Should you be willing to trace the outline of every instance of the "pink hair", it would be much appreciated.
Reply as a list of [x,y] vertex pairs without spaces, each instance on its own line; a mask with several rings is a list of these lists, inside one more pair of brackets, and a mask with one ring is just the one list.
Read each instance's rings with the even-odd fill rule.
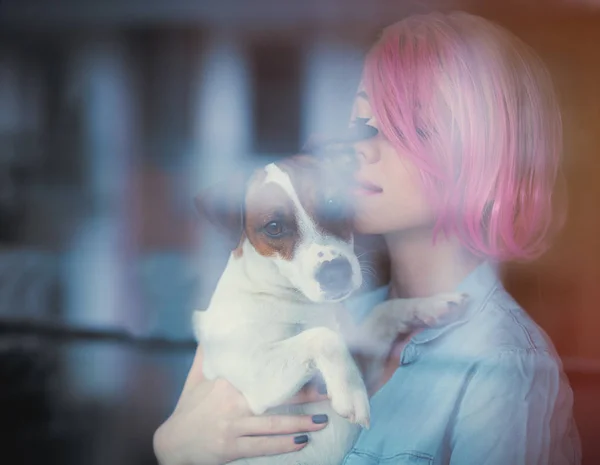
[[435,233],[455,234],[468,251],[499,261],[534,259],[546,250],[548,233],[552,222],[552,194],[559,167],[562,144],[562,125],[558,106],[549,74],[541,61],[532,50],[511,33],[483,18],[464,13],[436,14],[410,17],[386,28],[367,56],[363,80],[379,128],[402,155],[410,158],[420,170],[424,189],[438,212]]

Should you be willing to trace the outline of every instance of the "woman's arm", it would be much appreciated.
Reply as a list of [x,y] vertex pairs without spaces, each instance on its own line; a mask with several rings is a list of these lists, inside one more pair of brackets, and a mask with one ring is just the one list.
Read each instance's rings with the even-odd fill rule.
[[[320,430],[326,426],[321,417],[315,423],[311,416],[253,416],[242,394],[226,381],[221,379],[210,381],[205,380],[202,373],[202,350],[199,346],[177,405],[173,413],[157,430],[154,435],[154,450],[160,465],[217,465],[224,464],[239,458],[278,454],[296,451],[305,447],[307,436],[299,433]],[[325,397],[305,391],[294,399],[294,403],[321,400]],[[270,435],[291,435],[289,436],[268,436]]]
[[451,437],[451,465],[580,465],[581,455],[579,441],[571,415],[573,398],[571,389],[556,359],[547,352],[539,350],[511,350],[507,349],[479,363],[470,380],[458,409]]

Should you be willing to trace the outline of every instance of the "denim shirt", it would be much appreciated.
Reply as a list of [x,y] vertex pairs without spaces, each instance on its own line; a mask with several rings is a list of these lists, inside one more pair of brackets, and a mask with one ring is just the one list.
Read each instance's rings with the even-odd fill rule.
[[[414,335],[402,351],[399,366],[389,380],[371,399],[371,428],[362,432],[341,465],[409,464],[414,465],[566,465],[581,464],[581,454],[579,438],[572,416],[573,394],[552,344],[544,333],[504,289],[493,266],[487,262],[476,268],[456,289],[471,296],[465,312],[454,321],[444,326],[428,328]],[[387,296],[387,288],[381,288],[348,302],[348,308],[360,319]]]

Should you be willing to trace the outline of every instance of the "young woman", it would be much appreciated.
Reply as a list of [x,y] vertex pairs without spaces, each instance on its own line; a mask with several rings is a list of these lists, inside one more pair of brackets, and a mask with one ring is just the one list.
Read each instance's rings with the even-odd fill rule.
[[[400,464],[548,465],[580,463],[579,439],[572,418],[572,393],[550,340],[501,286],[495,267],[503,261],[532,259],[545,251],[552,222],[552,193],[559,168],[561,144],[561,120],[549,74],[532,50],[508,32],[487,20],[463,13],[416,15],[388,27],[368,54],[351,124],[370,126],[372,135],[354,144],[361,163],[357,176],[355,229],[360,233],[384,235],[392,267],[390,286],[349,303],[350,309],[362,315],[383,299],[426,296],[455,289],[470,294],[467,310],[449,324],[420,330],[392,348],[380,389],[371,397],[371,430],[364,430],[343,463],[347,465]],[[222,464],[237,458],[294,451],[302,447],[317,430],[327,426],[320,417],[251,417],[241,395],[225,381],[208,382],[202,379],[200,348],[175,412],[155,433],[155,450],[161,464]]]

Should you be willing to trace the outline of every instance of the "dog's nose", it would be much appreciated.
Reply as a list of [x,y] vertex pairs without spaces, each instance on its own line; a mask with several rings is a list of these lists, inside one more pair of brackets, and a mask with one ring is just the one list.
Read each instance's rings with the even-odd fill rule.
[[344,258],[335,258],[334,260],[323,263],[319,268],[315,276],[320,285],[322,290],[328,293],[340,292],[348,289],[352,275],[352,268],[348,259]]

